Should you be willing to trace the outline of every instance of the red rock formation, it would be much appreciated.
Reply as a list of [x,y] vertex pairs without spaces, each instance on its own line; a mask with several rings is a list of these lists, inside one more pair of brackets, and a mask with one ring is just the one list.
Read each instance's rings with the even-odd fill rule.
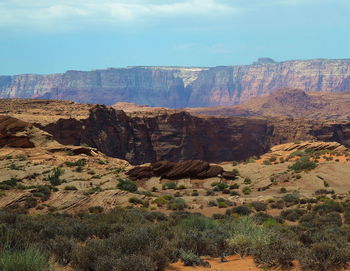
[[350,147],[350,122],[343,122],[337,123],[333,122],[305,120],[285,118],[272,118],[268,119],[258,118],[229,117],[197,117],[184,112],[170,114],[148,115],[133,117],[127,116],[123,111],[119,111],[103,106],[96,106],[91,109],[89,118],[84,120],[66,119],[61,119],[42,128],[52,134],[59,143],[78,145],[86,143],[110,156],[121,158],[136,164],[165,160],[174,161],[198,159],[210,162],[217,162],[237,160],[242,160],[254,155],[259,155],[268,151],[272,146],[297,140],[308,140],[335,141]]
[[14,147],[27,148],[34,147],[34,143],[30,141],[30,137],[27,131],[32,128],[32,125],[30,124],[14,118],[5,116],[0,116],[0,147],[8,146],[9,147]]
[[215,165],[211,166],[206,162],[198,160],[185,160],[187,161],[175,162],[164,161],[153,163],[150,166],[136,167],[130,170],[126,174],[132,179],[142,179],[157,176],[168,179],[196,178],[204,179],[207,178],[216,177],[222,174],[224,171],[222,167]]
[[233,105],[247,100],[252,97],[266,95],[282,88],[297,88],[305,91],[330,92],[341,92],[350,89],[350,60],[335,60],[318,59],[314,60],[277,62],[262,60],[251,65],[207,68],[152,67],[135,67],[131,68],[99,70],[87,72],[69,71],[63,74],[45,75],[30,75],[0,76],[0,98],[9,98],[14,97],[31,98],[65,99],[85,103],[97,103],[110,105],[120,102],[130,102],[155,106],[175,108],[180,107],[194,107],[228,105]]

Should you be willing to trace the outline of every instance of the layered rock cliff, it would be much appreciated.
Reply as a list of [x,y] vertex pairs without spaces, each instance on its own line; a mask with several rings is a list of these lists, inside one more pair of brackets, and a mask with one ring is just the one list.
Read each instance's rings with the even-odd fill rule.
[[138,164],[163,160],[175,161],[197,159],[212,162],[242,160],[254,155],[259,155],[268,151],[271,146],[297,140],[308,140],[335,141],[350,147],[350,122],[344,122],[338,123],[334,122],[303,120],[284,118],[277,118],[265,119],[261,118],[223,117],[210,117],[206,118],[193,116],[185,112],[138,116],[133,117],[126,115],[123,111],[119,111],[103,106],[96,106],[91,109],[89,117],[81,120],[71,119],[62,119],[45,126],[40,127],[52,134],[56,140],[63,144],[79,145],[85,143],[111,156],[124,159],[134,164]]
[[32,98],[65,99],[85,103],[98,103],[110,105],[119,102],[130,102],[154,106],[171,107],[169,108],[227,105],[237,104],[252,97],[268,94],[282,88],[296,88],[306,91],[331,92],[338,92],[350,90],[350,60],[332,60],[318,59],[314,60],[277,62],[264,60],[256,62],[252,65],[205,68],[151,67],[136,67],[121,69],[98,70],[89,72],[69,71],[63,74],[45,75],[30,75],[0,76],[0,98],[9,98],[13,97]]

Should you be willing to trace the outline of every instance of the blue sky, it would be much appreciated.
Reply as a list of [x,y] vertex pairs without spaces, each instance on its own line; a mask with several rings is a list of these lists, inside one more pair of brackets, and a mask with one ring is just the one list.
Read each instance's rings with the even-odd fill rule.
[[329,58],[350,58],[350,0],[0,0],[0,74],[6,75],[25,73],[55,73],[70,70],[84,70],[141,65],[194,66],[210,66],[248,64],[260,57],[270,57],[280,61],[294,59]]

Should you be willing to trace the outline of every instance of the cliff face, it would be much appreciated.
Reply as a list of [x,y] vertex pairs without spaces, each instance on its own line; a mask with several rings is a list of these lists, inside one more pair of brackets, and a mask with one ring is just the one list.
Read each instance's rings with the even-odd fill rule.
[[271,61],[265,61],[257,62],[252,65],[208,68],[136,67],[132,68],[99,70],[87,72],[69,71],[63,74],[47,75],[30,75],[0,76],[0,98],[9,98],[14,97],[29,98],[68,99],[84,103],[98,103],[110,105],[119,102],[127,102],[175,108],[180,107],[214,106],[221,105],[231,105],[239,103],[253,97],[268,94],[282,88],[296,88],[306,91],[331,92],[338,92],[350,90],[350,60],[309,60],[305,61],[289,61],[278,63]]
[[132,117],[126,115],[123,111],[119,111],[103,106],[96,106],[91,109],[89,118],[84,120],[62,119],[54,123],[41,127],[53,135],[56,140],[63,144],[69,144],[78,145],[84,143],[96,148],[110,156],[121,158],[135,164],[165,160],[175,161],[197,159],[213,162],[217,162],[237,160],[242,160],[254,155],[259,155],[268,151],[271,146],[297,140],[312,140],[335,141],[350,147],[350,122],[339,123],[306,121],[283,118],[279,119],[264,119],[235,117],[225,118],[204,118],[196,117],[184,112],[179,113]]

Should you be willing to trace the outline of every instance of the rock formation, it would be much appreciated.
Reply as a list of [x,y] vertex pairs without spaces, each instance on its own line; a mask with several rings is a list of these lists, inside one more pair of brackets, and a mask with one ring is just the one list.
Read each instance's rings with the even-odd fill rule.
[[193,107],[227,105],[233,105],[247,100],[252,97],[268,94],[282,88],[296,88],[306,91],[329,92],[339,92],[350,90],[350,60],[328,60],[324,59],[276,62],[270,59],[261,59],[251,65],[214,67],[210,68],[151,67],[136,67],[116,69],[99,70],[86,72],[76,71],[69,71],[63,74],[43,75],[28,75],[0,76],[0,98],[11,98],[15,97],[26,98],[64,99],[84,103],[97,103],[110,105],[120,102],[130,102],[155,106],[175,108],[182,107]]
[[187,161],[176,162],[162,161],[153,163],[149,166],[136,167],[130,170],[126,173],[130,178],[135,180],[140,179],[147,179],[155,176],[168,179],[198,178],[203,179],[217,177],[223,173],[224,171],[222,167],[217,165],[211,165],[205,161],[195,160],[185,160]]
[[305,92],[299,89],[283,89],[266,96],[253,98],[239,105],[232,106],[193,108],[187,108],[186,111],[195,114],[213,115],[234,116],[259,116],[274,117],[279,116],[317,120],[350,120],[350,91],[333,93]]
[[101,151],[110,156],[124,159],[134,164],[139,164],[164,160],[174,161],[198,159],[210,162],[217,162],[237,160],[242,160],[254,155],[258,155],[267,152],[271,146],[299,140],[309,140],[332,141],[338,142],[350,147],[350,122],[337,122],[319,121],[285,118],[272,118],[266,119],[262,118],[226,117],[197,117],[185,112],[137,116],[128,116],[122,111],[118,111],[106,106],[96,106],[91,109],[89,117],[81,120],[71,119],[63,119],[41,127],[54,136],[56,140],[63,144],[80,145],[84,143]]

